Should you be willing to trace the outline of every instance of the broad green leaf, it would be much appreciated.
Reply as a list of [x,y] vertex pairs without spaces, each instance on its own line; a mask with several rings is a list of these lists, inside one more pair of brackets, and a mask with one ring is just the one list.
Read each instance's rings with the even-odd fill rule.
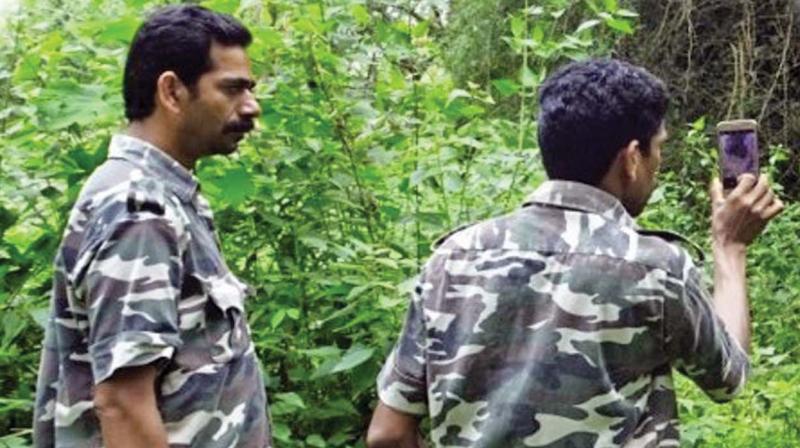
[[463,186],[463,182],[459,174],[451,171],[447,171],[444,175],[444,186],[446,191],[451,192],[455,192],[460,190]]
[[537,79],[535,75],[527,65],[523,65],[520,70],[520,83],[525,87],[535,87],[538,83]]
[[705,116],[701,116],[700,118],[691,123],[691,128],[696,131],[704,131],[706,126],[706,118]]
[[613,13],[614,12],[619,8],[618,1],[619,0],[604,0],[604,5],[606,10]]
[[273,29],[267,27],[258,29],[252,30],[254,39],[252,50],[259,49],[270,50],[280,48],[284,45],[283,40],[283,36],[277,31]]
[[324,448],[326,445],[325,440],[318,434],[312,434],[305,439],[307,446],[317,447],[320,448]]
[[30,52],[22,57],[17,64],[12,78],[14,83],[17,84],[36,79],[39,73],[39,70],[42,60],[41,56],[35,52]]
[[286,443],[290,442],[291,438],[292,432],[288,425],[280,422],[276,422],[272,424],[272,434],[275,439],[282,442]]
[[518,92],[520,88],[520,85],[510,79],[498,79],[491,82],[494,87],[495,87],[502,97],[506,97],[514,94]]
[[48,318],[49,320],[49,309],[46,307],[40,307],[42,308],[37,308],[29,311],[29,315],[36,323],[42,330],[46,329]]
[[245,168],[241,166],[232,166],[225,170],[222,175],[211,179],[210,182],[204,182],[203,187],[207,189],[212,196],[222,204],[233,207],[237,206],[245,201],[252,194],[254,187],[249,174]]
[[270,324],[273,330],[274,329],[275,329],[282,323],[286,316],[286,310],[282,308],[273,314],[270,320]]
[[370,21],[370,15],[368,11],[364,5],[358,4],[352,4],[350,7],[350,12],[355,19],[358,24],[363,25],[367,25]]
[[52,130],[60,130],[75,124],[82,126],[96,123],[121,114],[120,105],[120,98],[116,95],[112,95],[108,87],[101,84],[79,84],[73,80],[54,81],[41,93],[39,109],[42,114],[46,127]]
[[374,352],[374,348],[369,348],[359,345],[355,345],[348,350],[338,363],[332,369],[331,373],[335,373],[350,370],[370,359]]
[[519,16],[515,16],[510,19],[511,30],[514,37],[519,38],[524,37],[527,33],[527,27],[525,19]]
[[616,30],[620,31],[626,34],[633,34],[634,30],[631,24],[628,20],[616,19],[613,19],[606,21],[607,25],[612,28]]
[[273,396],[273,398],[275,401],[283,403],[291,407],[299,409],[305,409],[306,405],[302,399],[297,393],[293,392],[289,392],[287,393],[278,393]]
[[545,38],[545,33],[543,27],[540,25],[542,24],[538,24],[533,27],[532,36],[531,36],[533,41],[537,43],[541,43],[544,42]]
[[25,252],[36,240],[45,235],[45,231],[43,228],[29,224],[25,221],[21,221],[6,230],[3,239],[17,248],[21,252]]
[[606,25],[611,28],[618,31],[622,32],[626,34],[632,34],[634,30],[629,20],[615,18],[607,13],[602,13],[598,15],[603,18]]
[[141,18],[134,16],[126,16],[110,22],[106,23],[101,32],[98,34],[97,39],[102,43],[115,44],[131,42],[135,32],[141,23]]

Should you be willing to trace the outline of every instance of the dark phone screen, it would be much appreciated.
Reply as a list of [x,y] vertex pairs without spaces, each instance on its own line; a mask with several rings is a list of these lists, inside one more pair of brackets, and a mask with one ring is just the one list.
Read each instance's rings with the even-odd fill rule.
[[759,156],[757,136],[754,130],[743,131],[722,132],[718,134],[718,139],[720,151],[720,166],[723,184],[724,189],[731,189],[735,187],[737,183],[737,178],[742,174],[747,173],[751,173],[757,176],[759,171]]

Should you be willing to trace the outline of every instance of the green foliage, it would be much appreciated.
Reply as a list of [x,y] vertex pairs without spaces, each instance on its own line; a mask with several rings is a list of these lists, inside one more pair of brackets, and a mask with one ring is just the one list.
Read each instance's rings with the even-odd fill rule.
[[533,91],[553,67],[569,60],[607,54],[621,36],[634,33],[636,13],[619,7],[616,1],[588,1],[578,2],[566,0],[533,1],[529,0],[500,0],[486,1],[452,0],[448,27],[443,33],[442,44],[445,50],[443,61],[452,74],[458,86],[477,85],[497,96],[499,101],[492,107],[497,115],[511,116],[525,106],[520,103],[521,95],[515,95],[521,88],[529,88]]
[[[258,95],[263,112],[258,128],[234,156],[204,161],[196,172],[213,206],[228,265],[259,290],[247,307],[255,345],[264,367],[278,447],[363,446],[362,436],[375,400],[374,377],[399,332],[414,274],[430,252],[430,242],[452,228],[512,209],[544,176],[536,157],[534,91],[547,72],[564,59],[608,53],[618,37],[635,30],[635,15],[613,1],[568,2],[563,0],[494,2],[453,1],[449,15],[430,5],[437,2],[333,0],[212,0],[205,5],[238,15],[252,28],[255,39],[249,50],[259,82]],[[70,208],[86,176],[104,159],[109,136],[124,126],[120,88],[126,45],[152,1],[84,0],[75,2],[23,0],[24,13],[12,19],[0,44],[0,272],[0,434],[0,445],[25,446],[29,433],[32,398],[50,284],[50,264]],[[797,270],[793,267],[798,209],[793,205],[752,253],[751,281],[758,346],[754,382],[741,402],[729,407],[714,407],[689,386],[682,384],[687,440],[699,446],[779,446],[796,439],[798,356]],[[703,242],[707,235],[707,176],[714,170],[713,153],[702,122],[679,131],[652,208],[642,219],[647,225],[680,230]],[[776,147],[770,166],[785,163]],[[759,425],[735,426],[745,419]]]

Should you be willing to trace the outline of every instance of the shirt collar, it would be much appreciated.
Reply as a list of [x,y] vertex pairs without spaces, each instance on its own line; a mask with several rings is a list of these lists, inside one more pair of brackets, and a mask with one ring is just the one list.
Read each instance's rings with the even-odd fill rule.
[[192,173],[166,153],[155,146],[143,140],[128,135],[119,134],[112,136],[108,154],[108,159],[122,159],[134,164],[145,172],[162,181],[184,202],[191,202],[199,188],[199,183]]
[[559,180],[548,180],[538,188],[526,199],[524,206],[535,204],[567,209],[571,209],[600,215],[607,219],[617,222],[625,227],[637,228],[635,221],[616,197],[598,188],[583,183]]

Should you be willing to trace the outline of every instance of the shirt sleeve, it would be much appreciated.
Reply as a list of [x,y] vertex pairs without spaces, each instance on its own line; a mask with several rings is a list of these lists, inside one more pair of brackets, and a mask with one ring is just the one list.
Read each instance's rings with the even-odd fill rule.
[[402,332],[398,341],[379,374],[377,382],[379,398],[385,405],[405,413],[416,415],[423,415],[427,413],[426,359],[425,346],[426,335],[422,302],[422,293],[423,285],[420,280],[414,290]]
[[113,223],[89,263],[83,283],[89,322],[89,349],[95,385],[106,380],[121,368],[146,365],[156,362],[164,363],[172,357],[176,348],[181,345],[177,308],[182,267],[177,230],[162,214],[138,210]]
[[700,272],[693,265],[688,268],[682,292],[675,298],[665,301],[665,340],[666,350],[674,367],[690,378],[714,401],[723,402],[730,400],[742,390],[749,372],[749,358],[735,339],[728,334],[723,323],[713,310],[709,291],[702,283]]

